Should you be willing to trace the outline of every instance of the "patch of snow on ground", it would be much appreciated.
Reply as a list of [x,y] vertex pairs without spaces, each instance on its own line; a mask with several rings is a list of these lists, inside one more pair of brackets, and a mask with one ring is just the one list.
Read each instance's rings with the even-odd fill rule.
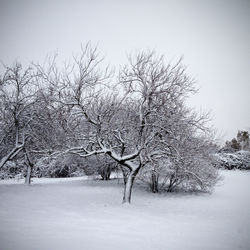
[[152,194],[140,188],[134,189],[131,205],[121,205],[123,188],[122,183],[118,184],[117,180],[109,181],[99,181],[89,180],[85,177],[65,179],[49,180],[43,179],[35,180],[31,186],[21,185],[10,185],[11,182],[0,185],[0,250],[112,250],[140,250],[219,249],[250,249],[250,172],[238,171],[221,171],[224,177],[223,185],[218,186],[213,194]]
[[[92,180],[94,179],[92,177],[84,176],[81,177],[61,178],[32,178],[31,180],[31,184],[38,184],[61,183],[70,182],[78,180]],[[25,183],[25,179],[23,178],[11,178],[13,179],[8,179],[0,180],[0,185],[8,185],[19,184],[23,184]]]

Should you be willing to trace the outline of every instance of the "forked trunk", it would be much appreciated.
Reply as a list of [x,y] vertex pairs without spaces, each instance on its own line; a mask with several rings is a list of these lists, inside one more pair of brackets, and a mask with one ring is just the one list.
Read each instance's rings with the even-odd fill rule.
[[140,169],[140,167],[136,168],[135,170],[131,170],[127,177],[127,179],[124,189],[123,203],[130,203],[131,201],[132,190],[135,178]]
[[177,182],[177,178],[176,180],[173,176],[172,178],[171,176],[169,185],[167,191],[168,192],[172,192]]

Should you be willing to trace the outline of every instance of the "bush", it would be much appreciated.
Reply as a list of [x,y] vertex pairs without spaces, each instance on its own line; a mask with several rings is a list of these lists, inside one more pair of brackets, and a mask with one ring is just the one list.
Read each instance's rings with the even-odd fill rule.
[[250,152],[248,151],[237,151],[239,152],[231,153],[218,153],[214,155],[215,161],[215,165],[220,168],[223,168],[231,170],[232,169],[243,169],[250,170]]
[[15,176],[20,176],[20,175],[24,176],[25,172],[25,167],[23,163],[18,161],[9,161],[1,168],[0,173],[0,179],[9,179],[17,177]]
[[62,157],[54,159],[45,159],[34,164],[35,166],[33,173],[33,176],[38,177],[64,178],[67,177],[79,176],[84,175],[84,172],[83,167],[85,163],[84,159],[81,158],[73,155],[63,155]]

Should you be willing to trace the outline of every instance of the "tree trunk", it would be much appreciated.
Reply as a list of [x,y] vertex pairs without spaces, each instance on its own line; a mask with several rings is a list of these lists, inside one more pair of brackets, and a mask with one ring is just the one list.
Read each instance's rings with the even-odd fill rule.
[[170,182],[168,187],[167,192],[172,192],[178,180],[176,179],[172,176],[170,179]]
[[31,179],[33,166],[34,166],[29,157],[27,152],[26,151],[25,149],[25,163],[27,167],[26,173],[25,184],[29,185],[31,183]]
[[112,169],[110,165],[105,166],[101,171],[100,170],[101,174],[102,180],[110,180],[111,172]]
[[140,169],[140,167],[136,168],[135,170],[131,170],[128,176],[127,175],[127,179],[124,189],[123,203],[130,203],[131,201],[131,197],[133,184],[136,176]]
[[29,163],[28,165],[27,163],[27,172],[26,173],[25,184],[29,185],[31,182],[32,168]]
[[157,174],[153,169],[151,177],[152,182],[151,185],[151,189],[153,193],[157,193],[159,192],[158,187],[159,174]]
[[127,170],[123,167],[121,166],[122,173],[123,175],[123,180],[125,186],[126,184],[129,173],[128,170]]

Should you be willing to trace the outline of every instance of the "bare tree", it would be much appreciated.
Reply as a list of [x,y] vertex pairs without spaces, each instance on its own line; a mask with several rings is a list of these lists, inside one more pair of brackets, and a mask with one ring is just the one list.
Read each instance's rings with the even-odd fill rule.
[[[61,132],[59,124],[61,124],[58,114],[64,112],[56,107],[51,107],[52,101],[51,93],[49,94],[49,89],[39,89],[37,75],[31,67],[23,70],[20,63],[16,63],[13,67],[5,67],[5,72],[1,79],[0,93],[1,97],[0,100],[1,110],[0,114],[2,119],[0,121],[1,125],[0,132],[1,139],[0,144],[0,158],[1,156],[0,169],[8,160],[18,160],[19,163],[26,166],[26,171],[24,174],[26,178],[25,184],[30,184],[31,175],[36,159],[37,161],[40,156],[36,153],[40,151],[46,152],[50,149],[56,148],[54,137]],[[62,134],[59,138],[63,138]]]
[[23,71],[21,64],[17,63],[12,67],[5,67],[5,71],[4,75],[0,79],[0,100],[1,110],[0,117],[1,115],[0,148],[0,156],[1,154],[0,168],[8,161],[12,159],[22,151],[29,136],[27,128],[32,118],[32,112],[30,108],[34,102],[34,98],[35,88],[32,83],[33,83],[34,77],[32,73],[32,69],[30,67]]
[[195,91],[193,87],[193,81],[187,74],[181,59],[173,65],[165,65],[163,57],[158,57],[155,52],[139,53],[129,59],[129,63],[120,71],[118,83],[111,84],[112,77],[108,69],[103,71],[100,67],[102,60],[99,60],[96,49],[92,49],[89,44],[83,50],[81,56],[73,59],[75,63],[60,73],[54,62],[46,68],[38,66],[38,71],[43,80],[56,88],[56,102],[60,105],[70,108],[70,114],[67,118],[67,125],[74,139],[64,144],[63,149],[53,153],[58,156],[63,153],[70,153],[85,157],[100,154],[106,154],[129,172],[127,178],[124,191],[123,202],[130,202],[133,184],[138,172],[145,166],[152,163],[155,158],[167,158],[170,153],[169,145],[164,136],[172,131],[176,114],[182,115],[181,108],[187,95]]

